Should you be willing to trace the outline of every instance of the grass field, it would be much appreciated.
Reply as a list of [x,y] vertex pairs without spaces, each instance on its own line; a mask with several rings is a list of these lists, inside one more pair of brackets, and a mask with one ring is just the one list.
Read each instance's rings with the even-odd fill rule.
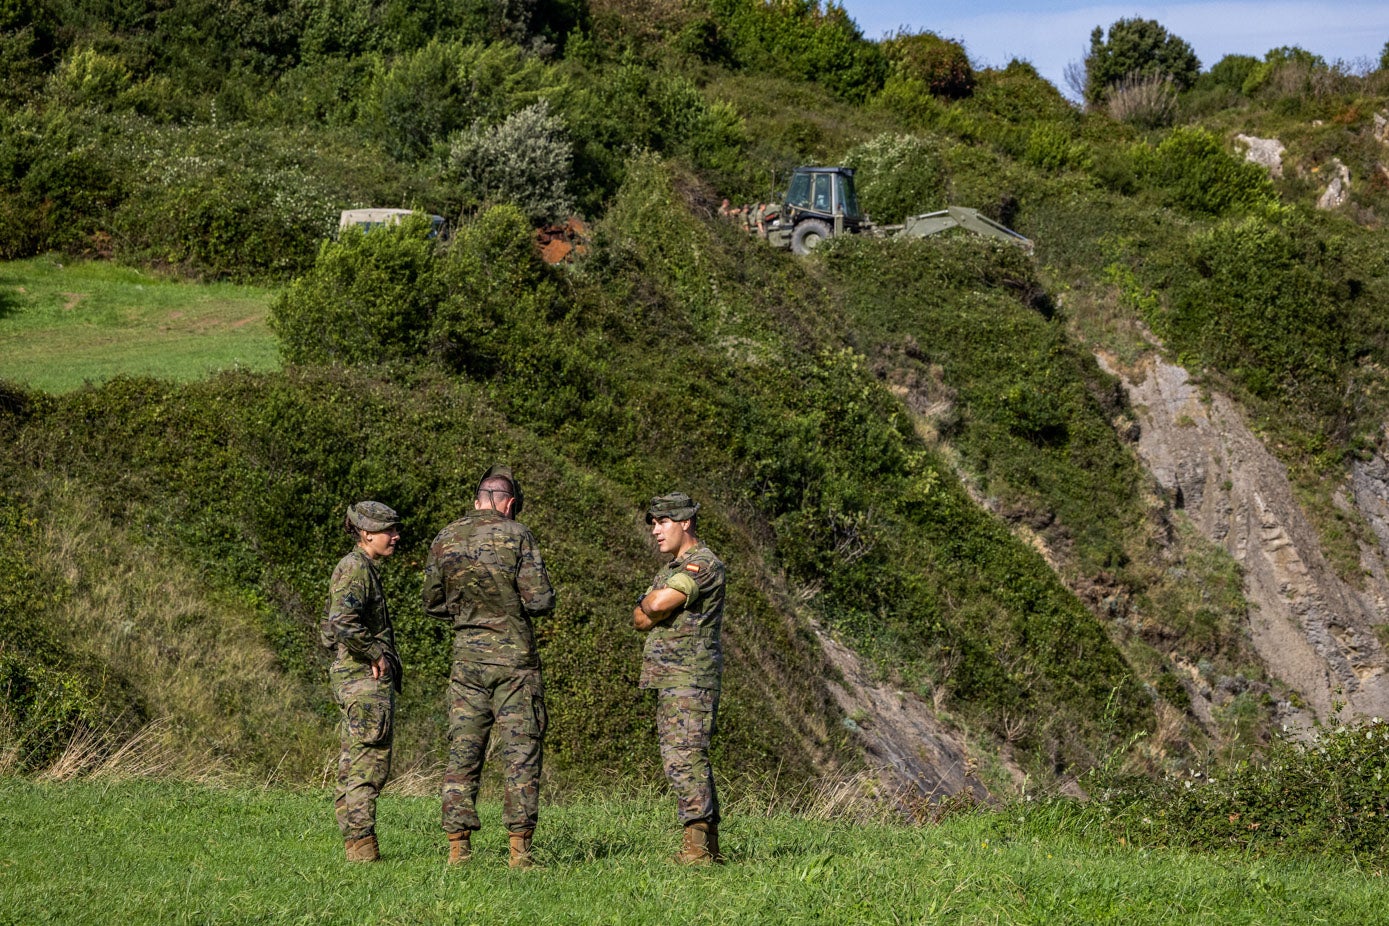
[[840,824],[787,816],[728,813],[722,831],[729,864],[715,869],[685,869],[666,861],[677,843],[672,807],[654,797],[625,802],[612,798],[544,808],[535,846],[544,869],[517,873],[507,869],[498,806],[486,805],[472,863],[448,869],[435,798],[385,795],[378,813],[383,862],[349,866],[343,860],[327,792],[220,788],[156,781],[47,783],[0,778],[0,923],[267,923],[630,924],[1125,923],[1313,924],[1382,922],[1389,909],[1383,877],[1349,859],[1264,859],[1141,849],[1052,832],[1011,812],[950,817],[941,825],[915,828]]
[[0,377],[46,391],[65,391],[121,374],[148,375],[186,382],[225,368],[274,369],[279,364],[276,340],[267,326],[268,308],[275,294],[271,289],[223,283],[195,284],[165,279],[151,273],[101,262],[73,262],[50,256],[0,264]]

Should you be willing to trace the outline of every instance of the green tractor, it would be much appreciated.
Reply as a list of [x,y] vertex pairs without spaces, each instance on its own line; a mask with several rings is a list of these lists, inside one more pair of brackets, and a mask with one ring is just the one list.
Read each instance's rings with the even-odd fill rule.
[[957,228],[1000,239],[1032,251],[1033,243],[1026,237],[970,208],[953,206],[935,212],[909,217],[900,225],[875,226],[860,209],[854,182],[854,169],[845,167],[800,167],[793,170],[782,203],[755,207],[743,217],[748,229],[763,236],[774,246],[803,255],[813,250],[825,239],[844,234],[866,234],[883,237],[893,236],[924,237]]

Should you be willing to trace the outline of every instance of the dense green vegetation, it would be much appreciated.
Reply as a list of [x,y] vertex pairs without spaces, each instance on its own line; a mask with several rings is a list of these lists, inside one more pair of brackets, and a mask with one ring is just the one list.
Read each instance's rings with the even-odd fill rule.
[[[527,486],[527,513],[560,589],[560,609],[541,631],[552,702],[552,783],[578,786],[605,772],[655,775],[650,706],[633,690],[640,645],[624,606],[655,566],[637,513],[648,496],[680,486],[704,501],[706,539],[732,564],[729,673],[718,747],[739,788],[784,790],[856,767],[859,742],[834,703],[817,631],[851,644],[883,679],[924,697],[978,742],[1044,780],[1091,766],[1131,741],[1135,769],[1187,772],[1210,754],[1241,760],[1266,742],[1275,694],[1240,633],[1245,607],[1232,561],[1195,538],[1138,470],[1123,393],[1091,357],[1100,348],[1124,362],[1159,348],[1243,403],[1298,482],[1336,563],[1353,580],[1360,531],[1331,501],[1349,462],[1383,447],[1389,363],[1385,231],[1389,200],[1373,118],[1386,107],[1386,73],[1351,74],[1295,48],[1221,60],[1199,77],[1188,46],[1154,22],[1122,20],[1092,41],[1090,109],[1074,108],[1026,62],[976,70],[957,43],[925,32],[870,43],[835,5],[722,0],[645,8],[617,2],[274,4],[248,8],[178,0],[151,12],[18,0],[0,8],[0,259],[0,326],[0,412],[0,482],[9,528],[40,524],[51,539],[9,547],[0,558],[7,768],[42,768],[70,736],[97,730],[107,749],[187,700],[125,664],[119,628],[160,592],[107,609],[107,643],[73,643],[71,617],[103,597],[59,537],[81,536],[89,565],[103,536],[205,591],[166,616],[170,633],[224,619],[272,653],[281,694],[316,735],[296,744],[288,722],[255,739],[264,709],[229,682],[188,726],[189,738],[264,772],[291,754],[294,779],[308,779],[331,718],[312,632],[341,539],[334,527],[346,502],[376,496],[405,514],[406,541],[385,572],[409,672],[400,745],[405,766],[426,768],[440,753],[447,636],[416,608],[424,546],[465,505],[478,473],[506,459]],[[101,260],[87,266],[146,329],[166,310],[123,265],[205,281],[238,281],[264,307],[287,368],[277,371],[264,334],[247,360],[224,340],[214,361],[81,366],[72,359],[88,330],[68,323],[63,292],[37,285],[46,252]],[[950,202],[974,205],[1037,241],[1035,256],[972,238],[838,241],[804,262],[771,251],[715,217],[718,202],[765,200],[777,171],[812,161],[858,166],[865,208],[888,222]],[[420,222],[327,240],[341,207],[396,204],[448,216],[453,236],[439,241]],[[585,257],[558,269],[537,260],[531,226],[573,209],[594,222]],[[1250,690],[1197,725],[1175,659]],[[1288,148],[1280,178],[1241,159],[1234,135],[1278,135]],[[1337,159],[1358,179],[1337,211],[1313,208]],[[238,735],[219,742],[212,727],[229,712],[241,718]]]
[[[386,794],[381,801],[382,863],[344,873],[326,795],[273,789],[227,790],[185,784],[111,781],[53,785],[6,779],[0,785],[9,877],[0,888],[9,916],[25,921],[154,922],[668,923],[677,918],[690,922],[799,923],[982,922],[1020,924],[1082,924],[1118,919],[1137,924],[1188,923],[1200,917],[1232,924],[1282,922],[1359,923],[1382,907],[1383,867],[1369,862],[1310,858],[1252,858],[1229,850],[1212,855],[1161,850],[1059,827],[1046,810],[952,816],[937,826],[915,828],[799,818],[741,806],[727,813],[722,844],[731,862],[714,870],[687,870],[666,861],[677,843],[667,808],[655,798],[593,798],[544,809],[534,847],[545,868],[518,874],[507,869],[497,803],[484,804],[474,857],[465,871],[446,868],[435,799]],[[70,825],[73,806],[85,808],[80,834]],[[110,874],[110,860],[120,859],[120,877]]]

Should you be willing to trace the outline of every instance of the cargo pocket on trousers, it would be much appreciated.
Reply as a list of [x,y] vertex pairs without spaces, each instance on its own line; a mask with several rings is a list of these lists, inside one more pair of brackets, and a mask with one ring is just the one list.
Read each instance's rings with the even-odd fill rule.
[[536,725],[536,731],[539,736],[543,737],[546,731],[548,724],[548,715],[543,694],[538,694],[533,697],[532,705],[534,721]]
[[347,713],[348,730],[352,738],[367,746],[378,746],[388,743],[391,737],[392,713],[388,704],[358,701],[349,705]]

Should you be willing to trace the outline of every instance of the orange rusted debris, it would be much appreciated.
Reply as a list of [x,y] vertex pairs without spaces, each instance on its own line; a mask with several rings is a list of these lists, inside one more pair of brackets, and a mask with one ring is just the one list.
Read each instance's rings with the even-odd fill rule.
[[544,226],[535,230],[535,239],[543,260],[550,264],[557,264],[586,254],[588,249],[589,228],[583,220],[576,216],[571,216],[562,224]]

